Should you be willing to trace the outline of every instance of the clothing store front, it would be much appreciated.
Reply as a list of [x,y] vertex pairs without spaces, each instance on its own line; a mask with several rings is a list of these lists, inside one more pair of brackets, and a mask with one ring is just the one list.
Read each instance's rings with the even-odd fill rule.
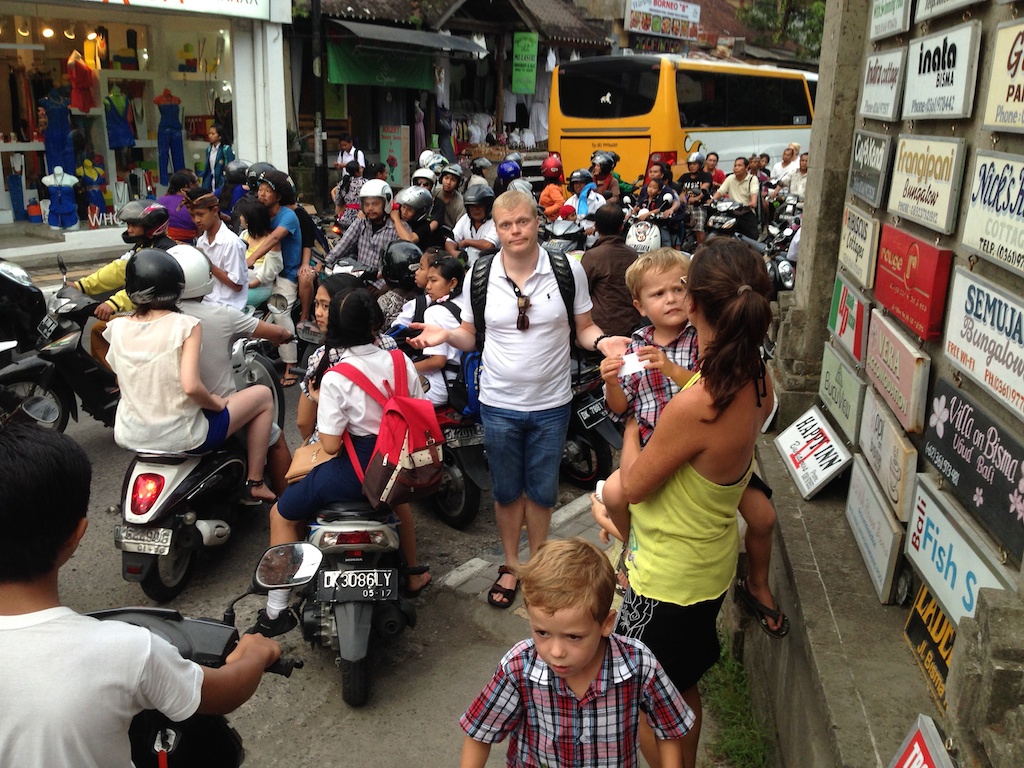
[[130,200],[164,194],[170,174],[185,167],[201,171],[208,159],[207,128],[215,122],[223,126],[222,138],[238,158],[287,165],[283,39],[281,26],[291,22],[291,0],[126,0],[118,4],[95,0],[67,0],[44,3],[4,1],[0,6],[0,163],[2,167],[0,222],[37,221],[65,231],[121,227],[109,216]]

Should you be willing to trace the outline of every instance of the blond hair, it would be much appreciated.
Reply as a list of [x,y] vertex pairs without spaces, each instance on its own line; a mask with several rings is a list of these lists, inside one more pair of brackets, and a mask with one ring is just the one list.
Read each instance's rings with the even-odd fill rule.
[[625,281],[633,299],[639,301],[643,283],[647,275],[654,273],[659,273],[674,268],[681,268],[685,277],[689,272],[690,259],[683,253],[672,248],[662,247],[641,255],[628,267],[625,273]]
[[510,211],[524,209],[528,209],[532,212],[536,212],[537,204],[533,197],[527,193],[513,189],[505,192],[498,196],[495,200],[492,207],[492,219],[494,211]]
[[606,621],[615,591],[615,576],[608,558],[600,549],[579,537],[562,540],[551,540],[542,544],[535,555],[528,562],[517,567],[514,572],[520,583],[526,604],[549,613],[560,610],[586,608],[598,623]]

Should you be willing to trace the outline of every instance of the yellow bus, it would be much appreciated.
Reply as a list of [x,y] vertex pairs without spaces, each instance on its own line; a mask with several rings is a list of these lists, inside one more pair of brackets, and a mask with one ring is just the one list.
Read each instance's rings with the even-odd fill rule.
[[789,142],[797,142],[805,152],[809,146],[817,74],[797,70],[686,58],[675,54],[592,57],[559,65],[553,73],[549,111],[549,153],[560,155],[567,177],[575,168],[589,167],[591,154],[597,150],[615,151],[621,158],[616,172],[627,182],[644,175],[651,162],[667,162],[678,179],[690,151],[718,152],[721,169],[728,174],[736,157],[765,152],[776,162]]

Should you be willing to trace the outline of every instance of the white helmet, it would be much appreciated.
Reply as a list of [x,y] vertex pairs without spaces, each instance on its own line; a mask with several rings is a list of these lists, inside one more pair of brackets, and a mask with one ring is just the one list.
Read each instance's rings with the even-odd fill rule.
[[507,190],[516,190],[532,196],[534,194],[532,184],[524,178],[515,178],[508,185]]
[[448,160],[442,155],[438,153],[434,153],[425,167],[427,167],[437,175],[440,175],[444,168],[449,165]]
[[398,192],[394,201],[400,205],[405,205],[412,209],[416,214],[417,218],[426,214],[430,209],[433,204],[434,199],[430,191],[422,187],[416,186],[411,186]]
[[435,154],[434,150],[429,149],[425,149],[419,156],[418,162],[421,168],[427,168],[430,164],[431,160]]
[[393,195],[393,191],[391,187],[386,181],[378,179],[371,179],[363,184],[359,192],[360,201],[366,198],[375,197],[380,198],[384,201],[384,211],[385,215],[389,214],[392,207]]
[[436,176],[429,168],[420,168],[413,172],[412,177],[413,183],[417,179],[425,179],[430,181],[431,185],[436,184]]
[[168,253],[174,257],[181,267],[185,278],[185,286],[180,299],[199,299],[209,294],[212,289],[212,280],[211,265],[208,257],[192,245],[180,244],[168,249]]

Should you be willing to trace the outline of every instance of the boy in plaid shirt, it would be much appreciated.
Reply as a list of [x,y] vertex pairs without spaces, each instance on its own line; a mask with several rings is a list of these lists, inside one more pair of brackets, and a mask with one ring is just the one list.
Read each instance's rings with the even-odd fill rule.
[[641,711],[654,733],[662,767],[682,767],[681,738],[693,727],[694,715],[645,644],[613,633],[616,615],[611,608],[615,578],[606,556],[596,547],[578,538],[545,542],[531,560],[517,569],[530,621],[532,638],[518,643],[502,659],[492,679],[459,721],[466,734],[460,764],[461,768],[484,767],[492,744],[508,738],[507,765],[513,768],[589,766],[593,768],[633,768],[637,763]]

